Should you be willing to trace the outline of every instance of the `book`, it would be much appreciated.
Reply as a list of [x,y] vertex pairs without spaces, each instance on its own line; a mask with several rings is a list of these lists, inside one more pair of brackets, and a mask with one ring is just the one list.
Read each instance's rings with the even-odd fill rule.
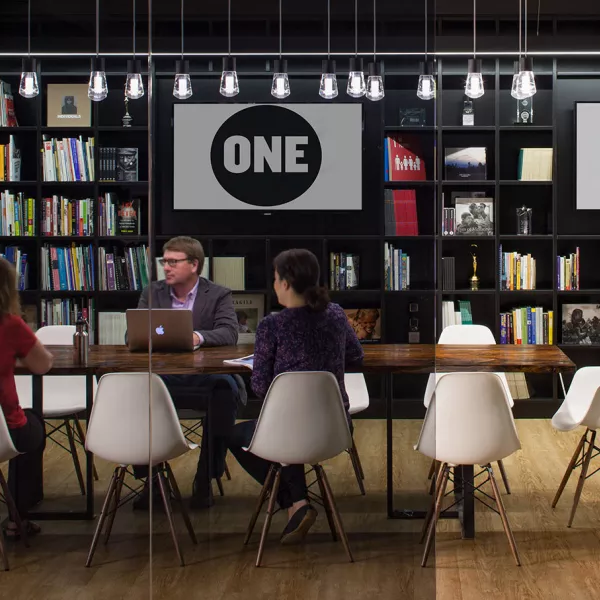
[[91,106],[91,102],[88,96],[88,84],[84,84],[69,83],[67,84],[47,84],[47,126],[64,128],[73,127],[90,127],[92,111]]
[[445,168],[445,180],[483,180],[487,179],[487,168],[486,157],[487,149],[484,147],[473,147],[453,148],[449,147],[445,149],[445,158],[444,162]]
[[117,235],[140,235],[141,231],[140,206],[140,199],[132,199],[130,200],[118,202],[117,209],[116,229]]
[[385,144],[387,147],[387,158],[388,162],[386,171],[389,175],[390,181],[422,181],[426,180],[426,169],[425,162],[422,157],[422,151],[418,137],[404,134],[385,137]]
[[259,322],[264,316],[264,294],[234,294],[232,298],[238,323],[238,344],[254,343],[257,329]]
[[494,202],[492,198],[481,198],[477,199],[467,198],[456,198],[455,203],[455,235],[494,236]]
[[245,290],[245,257],[222,256],[220,257],[214,257],[213,268],[213,281],[217,284],[233,290]]
[[138,148],[118,148],[116,151],[117,158],[116,167],[116,181],[138,181]]
[[234,365],[248,367],[251,371],[253,368],[253,354],[247,356],[236,359],[228,359],[223,361],[224,364]]

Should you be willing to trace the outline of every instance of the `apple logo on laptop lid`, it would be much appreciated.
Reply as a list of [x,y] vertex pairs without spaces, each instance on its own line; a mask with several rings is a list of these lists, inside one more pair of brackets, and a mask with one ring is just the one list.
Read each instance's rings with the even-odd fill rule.
[[161,336],[164,335],[164,327],[161,325],[160,325],[156,328],[155,332],[156,330],[157,335]]

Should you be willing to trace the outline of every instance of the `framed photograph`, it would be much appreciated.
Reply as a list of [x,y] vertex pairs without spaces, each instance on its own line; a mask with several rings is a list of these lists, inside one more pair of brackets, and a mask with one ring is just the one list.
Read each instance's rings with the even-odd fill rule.
[[573,345],[600,345],[600,304],[586,303],[581,304],[562,304],[562,343]]
[[343,309],[347,317],[358,338],[362,342],[373,342],[380,341],[381,337],[381,310],[378,308],[362,308],[358,309]]
[[92,125],[91,118],[91,102],[87,95],[88,88],[88,84],[48,84],[47,89],[47,126],[52,127],[89,127]]
[[257,329],[259,322],[264,316],[264,306],[265,298],[263,294],[233,294],[233,302],[238,322],[238,344],[254,343]]
[[446,180],[487,180],[486,147],[465,147],[463,148],[445,148],[445,176]]
[[494,236],[494,202],[492,198],[457,198],[455,201],[455,235]]

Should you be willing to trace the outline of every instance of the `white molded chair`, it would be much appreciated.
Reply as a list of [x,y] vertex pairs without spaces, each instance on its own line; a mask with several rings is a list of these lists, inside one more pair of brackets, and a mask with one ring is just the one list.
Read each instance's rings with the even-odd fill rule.
[[426,565],[447,485],[451,468],[460,465],[481,465],[487,474],[487,479],[474,487],[473,494],[478,501],[476,491],[489,480],[491,484],[499,513],[516,563],[520,567],[520,559],[491,464],[509,456],[521,447],[505,389],[500,377],[493,373],[452,373],[440,378],[430,401],[416,449],[423,454],[441,463],[440,476],[435,500],[426,518],[423,533],[427,538],[421,566]]
[[[451,325],[444,328],[437,343],[439,344],[480,345],[495,345],[496,343],[494,335],[488,327],[481,325],[473,324],[471,325]],[[429,376],[424,399],[425,408],[428,406],[436,385],[445,373],[434,373]],[[511,408],[515,405],[514,404],[506,376],[504,373],[497,373],[505,389],[507,399]],[[502,461],[498,461],[498,465],[500,472],[507,494],[511,493],[508,478]],[[428,478],[431,478],[439,467],[435,462],[432,462]],[[430,494],[433,489],[433,483],[430,490]]]
[[[9,516],[18,527],[22,538],[27,548],[29,545],[27,539],[27,531],[23,524],[1,469],[0,470],[0,489],[9,512]],[[19,455],[14,445],[2,410],[0,408],[0,464],[6,462]],[[3,562],[4,570],[9,571],[9,563],[8,558],[4,544],[4,535],[0,531],[0,556]]]
[[[344,376],[344,384],[349,400],[349,412],[351,416],[367,409],[370,403],[369,394],[364,375],[361,373],[346,373]],[[365,477],[356,445],[352,435],[352,445],[348,450],[361,494],[365,495],[364,481]]]
[[[43,381],[43,416],[45,420],[60,421],[59,425],[48,423],[47,436],[64,449],[71,454],[81,493],[85,495],[85,483],[77,451],[77,441],[84,447],[85,443],[85,435],[78,416],[86,411],[86,376],[44,376]],[[45,345],[72,345],[76,326],[68,325],[61,326],[54,325],[41,327],[36,333],[36,337]],[[32,408],[32,376],[15,376],[20,405],[24,408]],[[66,435],[68,447],[62,444],[63,439],[57,438],[56,434]],[[94,377],[93,386],[94,394],[98,385]],[[97,471],[94,466],[94,478],[98,479]]]
[[352,441],[337,379],[331,372],[313,371],[283,373],[275,377],[266,395],[251,443],[245,450],[273,463],[261,491],[256,509],[249,524],[244,544],[249,542],[260,511],[268,495],[269,501],[258,552],[256,566],[260,566],[265,542],[269,529],[280,483],[282,467],[294,464],[313,465],[332,536],[336,541],[336,529],[351,563],[353,558],[331,488],[323,468],[319,463],[334,457],[351,447]]
[[600,426],[600,367],[595,366],[581,368],[577,370],[562,405],[553,417],[552,424],[555,429],[564,432],[573,430],[582,425],[586,427],[566,470],[552,504],[554,509],[573,471],[581,466],[580,476],[576,489],[568,526],[571,527],[584,485],[591,460],[600,450],[595,444],[596,431]]
[[[103,459],[118,464],[112,476],[86,563],[90,567],[99,538],[107,518],[108,522],[105,538],[105,544],[109,539],[116,512],[120,506],[133,497],[135,493],[121,502],[120,497],[128,465],[149,465],[150,439],[152,443],[152,466],[157,468],[157,479],[176,551],[182,567],[184,562],[175,530],[170,498],[172,494],[178,504],[186,527],[194,544],[197,540],[173,473],[168,462],[198,447],[187,442],[182,432],[170,394],[163,380],[157,374],[141,373],[112,373],[101,376],[88,428],[86,449]],[[150,400],[152,404],[152,433],[149,437],[149,414]],[[152,391],[150,396],[149,376],[151,380]]]

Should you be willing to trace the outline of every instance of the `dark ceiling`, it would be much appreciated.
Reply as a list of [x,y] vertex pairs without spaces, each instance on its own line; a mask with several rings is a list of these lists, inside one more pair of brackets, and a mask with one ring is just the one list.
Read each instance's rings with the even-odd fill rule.
[[[542,50],[600,50],[600,0],[528,0],[530,48]],[[32,0],[32,51],[72,52],[76,51],[93,52],[95,40],[95,0]],[[232,52],[273,51],[277,48],[279,0],[232,0]],[[377,0],[378,48],[383,51],[419,51],[423,47],[424,1],[406,0]],[[284,49],[288,51],[318,51],[326,48],[326,26],[327,4],[325,0],[284,0]],[[189,1],[185,2],[186,26],[186,50],[198,52],[221,52],[226,48],[227,24],[227,0]],[[472,0],[428,0],[431,23],[431,46],[439,50],[468,50],[472,42]],[[514,49],[517,43],[518,0],[481,0],[477,3],[479,48],[485,50]],[[100,12],[101,52],[127,52],[131,45],[131,24],[133,0],[102,0]],[[26,48],[27,0],[0,0],[0,52],[24,52]],[[153,0],[153,51],[158,52],[175,52],[179,49],[180,1]],[[332,51],[352,51],[354,43],[354,2],[350,0],[331,0]],[[359,49],[364,52],[372,48],[373,1],[359,0]],[[148,23],[148,3],[138,0],[136,10],[138,21],[138,50],[146,50]]]

